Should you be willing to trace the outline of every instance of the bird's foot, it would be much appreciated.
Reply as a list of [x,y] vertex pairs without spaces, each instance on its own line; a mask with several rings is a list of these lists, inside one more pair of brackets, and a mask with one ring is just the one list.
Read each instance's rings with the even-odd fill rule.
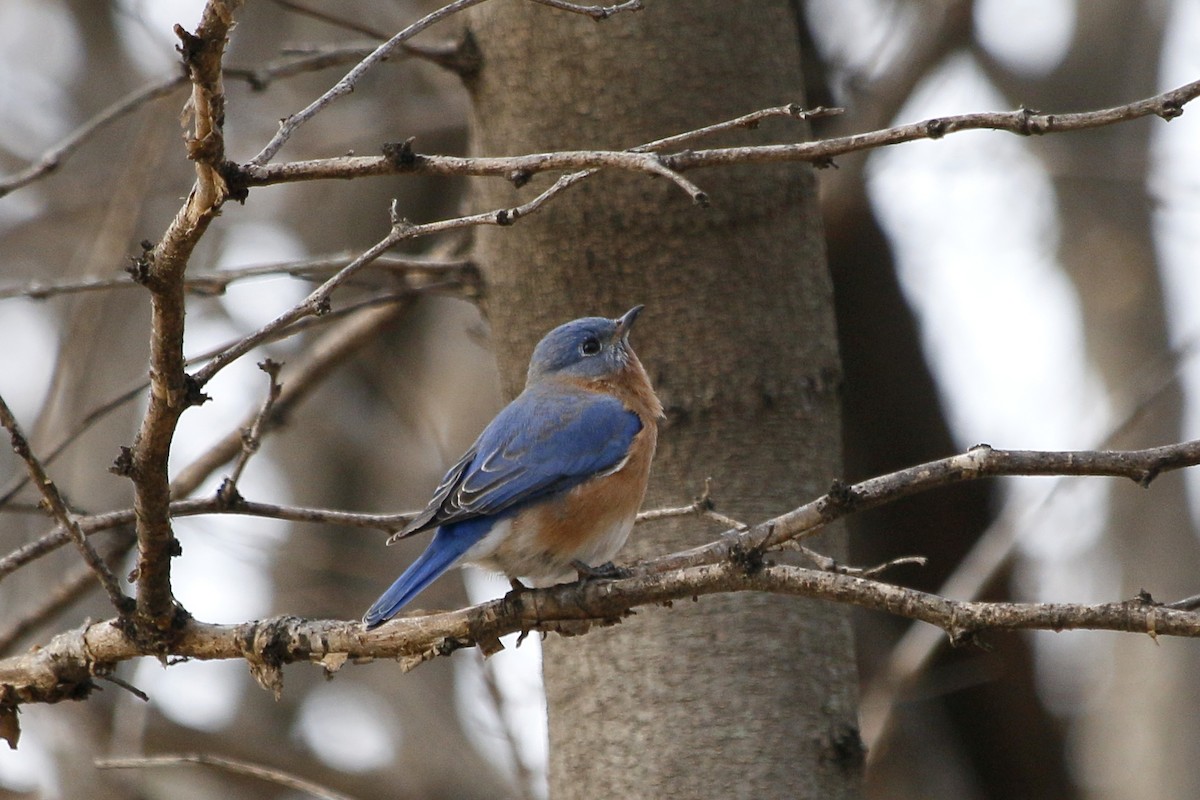
[[629,577],[633,574],[629,569],[616,566],[612,561],[596,566],[589,565],[577,559],[571,562],[571,566],[576,570],[579,580],[597,579],[614,580]]

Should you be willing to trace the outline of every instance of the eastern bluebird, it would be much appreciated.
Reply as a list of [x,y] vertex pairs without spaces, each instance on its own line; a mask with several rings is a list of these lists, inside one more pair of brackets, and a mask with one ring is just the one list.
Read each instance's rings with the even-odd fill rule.
[[576,571],[610,561],[626,541],[645,493],[662,408],[643,366],[628,342],[629,331],[641,310],[640,304],[617,319],[594,317],[577,319],[555,328],[538,343],[531,358],[524,391],[497,415],[439,484],[426,508],[387,543],[436,527],[434,537],[424,552],[365,613],[364,622],[369,630],[387,621],[441,574],[460,561],[474,563],[543,586],[569,579]]

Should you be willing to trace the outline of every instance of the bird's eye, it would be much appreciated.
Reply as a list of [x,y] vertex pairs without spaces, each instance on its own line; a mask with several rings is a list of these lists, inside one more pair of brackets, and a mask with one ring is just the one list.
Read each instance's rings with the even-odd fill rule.
[[580,344],[580,351],[583,356],[593,356],[599,353],[602,348],[598,339],[594,337],[589,337]]

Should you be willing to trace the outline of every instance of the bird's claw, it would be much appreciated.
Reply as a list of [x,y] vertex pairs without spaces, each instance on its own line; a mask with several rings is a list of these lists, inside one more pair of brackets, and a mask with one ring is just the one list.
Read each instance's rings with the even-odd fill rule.
[[571,566],[576,570],[579,580],[613,580],[630,577],[632,575],[631,571],[625,568],[616,566],[611,560],[595,567],[577,559],[571,562]]

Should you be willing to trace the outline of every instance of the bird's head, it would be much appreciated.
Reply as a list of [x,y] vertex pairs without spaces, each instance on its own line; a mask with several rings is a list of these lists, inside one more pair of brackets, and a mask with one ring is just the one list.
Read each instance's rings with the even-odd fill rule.
[[527,379],[528,384],[551,378],[571,378],[589,381],[609,378],[624,369],[634,357],[628,339],[630,329],[644,306],[638,305],[616,319],[589,317],[573,320],[550,331],[537,345],[531,358]]

